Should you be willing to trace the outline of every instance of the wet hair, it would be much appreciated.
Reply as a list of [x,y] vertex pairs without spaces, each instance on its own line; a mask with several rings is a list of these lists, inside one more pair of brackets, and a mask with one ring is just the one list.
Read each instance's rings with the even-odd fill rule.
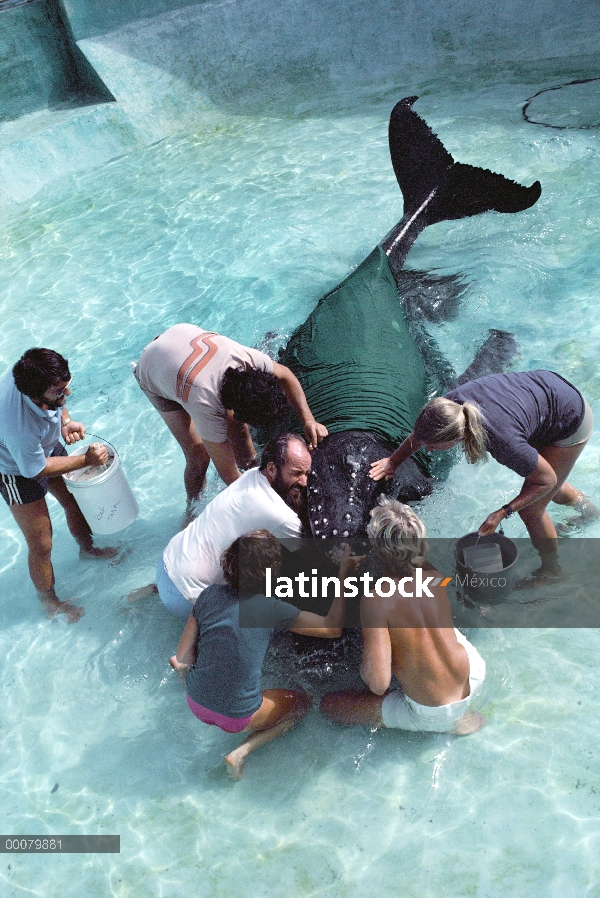
[[284,418],[290,409],[278,379],[274,374],[254,368],[248,370],[229,367],[225,372],[222,379],[220,391],[221,402],[225,408],[233,410],[235,420],[258,427],[276,422]]
[[[222,553],[220,561],[225,581],[236,592],[247,595],[265,591],[265,571],[267,567],[277,572],[281,565],[281,550],[278,540],[268,531],[264,529],[258,529],[238,538]],[[240,572],[240,547],[243,540],[242,561],[243,566]]]
[[433,444],[462,440],[463,449],[469,463],[474,464],[480,461],[487,462],[486,439],[483,416],[480,410],[474,403],[468,402],[461,404],[443,397],[438,397],[429,402],[419,413],[414,426],[414,435],[422,442]]
[[287,457],[289,443],[293,440],[297,440],[306,447],[306,442],[303,437],[292,433],[285,433],[270,441],[263,450],[261,458],[260,471],[264,471],[269,463],[273,463],[278,470],[284,465]]
[[415,568],[422,566],[429,548],[425,538],[426,532],[424,524],[408,506],[386,496],[379,496],[378,505],[371,512],[371,518],[367,527],[367,535],[372,542],[375,553],[382,564],[393,575],[411,574]]
[[12,372],[15,385],[20,392],[32,399],[40,399],[49,388],[71,379],[67,360],[55,351],[43,348],[31,348],[25,352],[21,358],[13,367]]

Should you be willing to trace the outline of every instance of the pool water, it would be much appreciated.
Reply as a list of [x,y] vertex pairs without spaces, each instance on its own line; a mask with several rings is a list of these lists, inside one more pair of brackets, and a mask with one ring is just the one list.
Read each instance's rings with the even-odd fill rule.
[[[489,78],[483,88],[437,74],[435,78],[373,90],[340,115],[317,103],[295,118],[232,117],[212,132],[178,136],[46,187],[30,203],[0,213],[1,374],[32,344],[54,347],[68,358],[73,376],[70,415],[116,446],[140,507],[140,519],[112,540],[124,549],[118,563],[80,561],[58,505],[51,499],[55,536],[53,555],[59,596],[80,598],[86,614],[76,626],[44,619],[27,576],[25,547],[7,509],[0,516],[0,567],[3,597],[0,664],[3,699],[0,775],[5,833],[120,833],[121,855],[3,856],[0,872],[3,894],[56,896],[301,895],[358,898],[366,893],[414,896],[600,896],[600,772],[597,747],[599,640],[597,630],[479,630],[470,636],[487,663],[483,730],[466,739],[332,726],[314,709],[298,729],[254,754],[239,785],[227,780],[221,757],[240,739],[202,725],[189,713],[180,682],[167,665],[181,630],[156,599],[128,604],[126,593],[152,580],[158,556],[181,522],[184,506],[181,452],[135,383],[129,367],[152,338],[175,322],[191,321],[253,346],[273,330],[281,343],[319,299],[361,261],[403,213],[387,149],[387,118],[395,100],[408,93],[423,93],[415,107],[460,161],[488,167],[525,184],[540,179],[543,195],[535,207],[514,217],[491,214],[430,227],[409,254],[408,267],[436,274],[458,274],[468,285],[459,317],[429,329],[458,373],[465,369],[490,328],[513,330],[522,346],[519,368],[549,367],[574,381],[600,415],[600,327],[596,310],[600,274],[599,143],[597,130],[555,130],[524,122],[519,108],[537,89],[533,77]],[[493,462],[475,469],[460,463],[419,509],[431,535],[456,536],[468,532],[519,490],[517,476]],[[289,660],[284,639],[268,666],[268,685],[297,684],[317,696],[351,678],[347,670],[305,668]],[[599,501],[598,437],[594,434],[574,473],[574,483]],[[211,475],[204,502],[222,488]],[[507,534],[522,537],[521,524],[509,522]],[[596,523],[585,534],[600,537]]]

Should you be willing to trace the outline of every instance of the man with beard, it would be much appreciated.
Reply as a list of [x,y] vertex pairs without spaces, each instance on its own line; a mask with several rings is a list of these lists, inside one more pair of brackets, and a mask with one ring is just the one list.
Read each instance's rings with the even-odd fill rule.
[[93,546],[91,531],[74,498],[68,491],[61,475],[88,466],[97,466],[106,462],[108,455],[106,447],[93,443],[84,454],[68,456],[60,438],[69,445],[85,438],[85,425],[71,420],[66,407],[66,400],[70,393],[71,376],[67,360],[53,350],[32,347],[0,381],[0,490],[27,542],[29,572],[45,612],[51,617],[64,613],[69,623],[77,622],[84,609],[58,599],[54,587],[54,574],[51,562],[52,527],[45,496],[49,491],[65,510],[69,530],[79,545],[81,557],[113,557],[118,551],[113,548],[99,549]]
[[170,541],[158,564],[156,585],[138,590],[129,597],[132,602],[157,590],[165,608],[186,621],[197,598],[205,588],[214,583],[224,583],[220,562],[222,553],[239,537],[258,529],[267,530],[279,539],[302,536],[304,519],[306,524],[306,485],[311,466],[311,456],[302,437],[292,434],[284,434],[268,443],[263,452],[260,468],[248,470],[212,500],[198,517]]

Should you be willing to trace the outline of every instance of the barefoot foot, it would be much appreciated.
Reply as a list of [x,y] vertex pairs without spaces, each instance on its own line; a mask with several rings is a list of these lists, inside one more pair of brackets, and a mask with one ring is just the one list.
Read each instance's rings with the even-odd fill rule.
[[148,585],[137,589],[128,594],[127,599],[130,603],[134,603],[150,596],[159,594],[156,584],[150,584]]
[[600,515],[600,509],[597,508],[587,496],[582,495],[582,499],[577,502],[572,506],[577,513],[581,518],[583,522],[591,521],[597,519]]
[[68,624],[77,622],[84,614],[84,608],[74,605],[72,602],[47,599],[42,601],[42,608],[49,618],[53,618],[60,614],[64,614]]
[[118,554],[120,550],[116,547],[108,547],[100,548],[93,546],[87,546],[85,547],[81,546],[79,554],[81,559],[108,559],[115,558]]
[[529,576],[518,580],[514,586],[514,590],[521,591],[544,586],[548,586],[560,583],[565,579],[564,573],[560,570],[554,573],[549,573],[540,568]]
[[244,772],[244,764],[247,753],[240,750],[244,747],[240,746],[225,757],[228,773],[236,782],[242,779]]
[[468,735],[478,731],[484,726],[485,720],[482,714],[475,712],[467,711],[463,717],[458,721],[455,727],[455,734],[461,736]]
[[574,532],[580,531],[589,523],[597,519],[600,514],[600,510],[584,495],[582,499],[570,506],[576,513],[563,522],[556,525],[557,532],[564,536]]

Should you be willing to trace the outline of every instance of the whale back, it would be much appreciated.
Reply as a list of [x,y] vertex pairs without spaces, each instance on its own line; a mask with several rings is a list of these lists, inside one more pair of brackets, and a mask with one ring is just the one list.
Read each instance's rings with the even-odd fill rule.
[[427,400],[427,380],[424,362],[410,331],[386,254],[377,246],[366,260],[332,292],[323,297],[306,321],[294,332],[278,360],[290,368],[301,382],[309,405],[316,419],[326,425],[330,433],[365,430],[393,443],[401,442],[411,431],[416,415]]

